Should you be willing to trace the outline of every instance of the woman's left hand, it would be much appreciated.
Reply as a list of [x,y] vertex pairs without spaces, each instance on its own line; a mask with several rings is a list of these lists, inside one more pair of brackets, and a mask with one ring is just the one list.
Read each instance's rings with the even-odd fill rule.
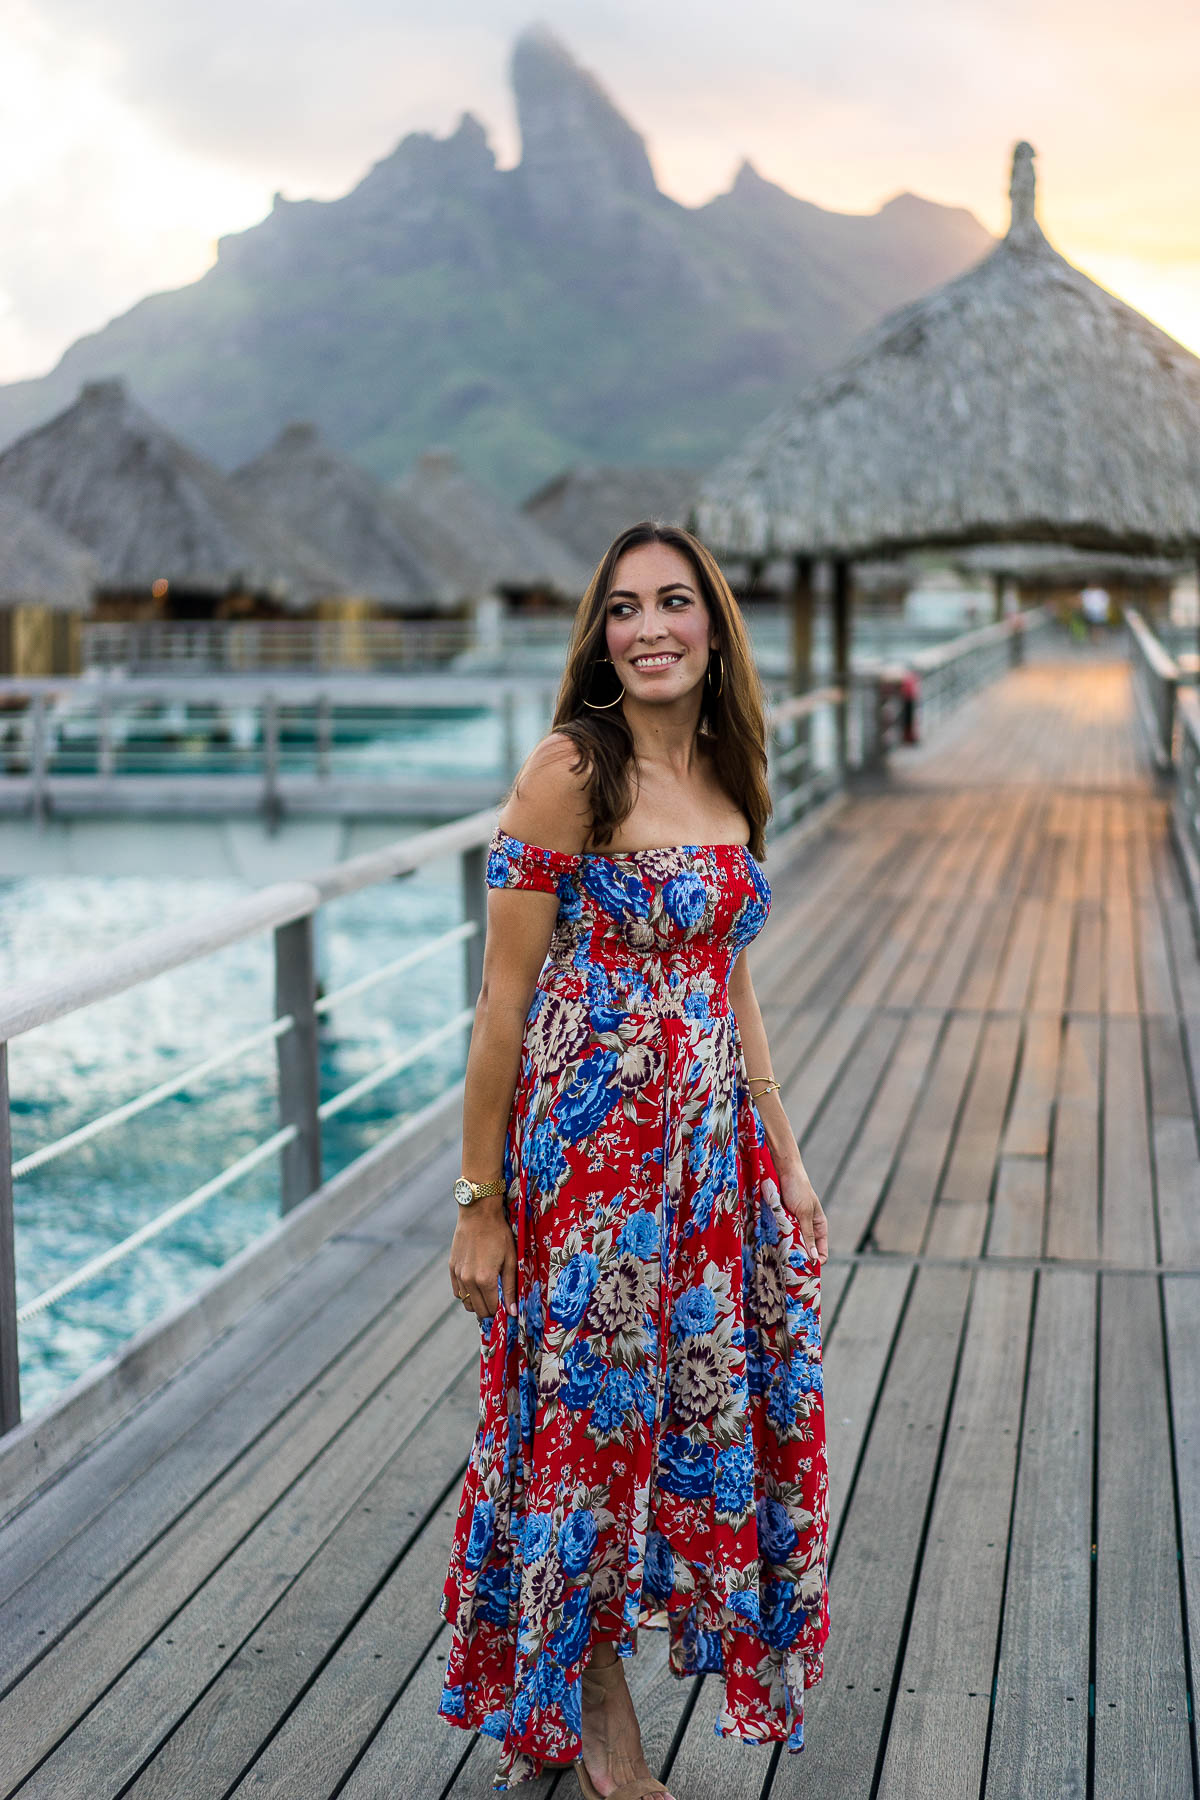
[[798,1223],[806,1255],[812,1256],[814,1249],[818,1261],[823,1264],[828,1255],[828,1229],[826,1216],[810,1180],[802,1168],[780,1172],[780,1189],[782,1202]]

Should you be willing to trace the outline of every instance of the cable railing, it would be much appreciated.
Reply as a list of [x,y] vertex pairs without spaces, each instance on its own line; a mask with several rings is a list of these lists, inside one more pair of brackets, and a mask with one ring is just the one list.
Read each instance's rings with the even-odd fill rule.
[[[10,1431],[20,1422],[19,1327],[110,1268],[264,1164],[278,1157],[281,1214],[286,1214],[321,1187],[321,1131],[330,1119],[468,1030],[474,1011],[467,1005],[326,1100],[319,1095],[318,1023],[345,1001],[402,977],[436,956],[461,950],[468,996],[480,986],[485,909],[484,858],[496,815],[490,809],[322,871],[307,880],[276,883],[201,919],[170,925],[52,977],[16,986],[0,1001],[0,1431]],[[267,930],[274,938],[275,1018],[267,1024],[13,1162],[7,1079],[9,1043],[32,1031]],[[194,1090],[216,1071],[270,1042],[275,1045],[278,1129],[129,1234],[17,1307],[13,1183],[188,1090]],[[313,924],[323,905],[376,884],[413,874],[428,862],[458,856],[464,917],[449,928],[323,996],[318,993]]]

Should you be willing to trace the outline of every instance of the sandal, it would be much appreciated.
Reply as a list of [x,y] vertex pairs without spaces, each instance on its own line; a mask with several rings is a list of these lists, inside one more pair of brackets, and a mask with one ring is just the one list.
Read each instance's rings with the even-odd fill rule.
[[[578,1782],[585,1800],[674,1800],[669,1790],[656,1778],[650,1776],[633,1778],[610,1791],[607,1796],[602,1796],[592,1781],[584,1764],[582,1754],[574,1765]],[[589,1664],[582,1673],[584,1689],[591,1685],[596,1699],[605,1693],[614,1691],[619,1681],[623,1683],[624,1675],[619,1658],[612,1663],[598,1667]],[[613,1678],[605,1679],[609,1670],[613,1671]]]

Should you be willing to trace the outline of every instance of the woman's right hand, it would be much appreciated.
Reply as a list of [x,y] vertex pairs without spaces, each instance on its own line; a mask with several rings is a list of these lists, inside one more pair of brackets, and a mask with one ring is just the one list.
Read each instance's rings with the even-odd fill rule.
[[450,1250],[449,1267],[452,1290],[461,1303],[481,1320],[495,1315],[502,1294],[504,1307],[510,1316],[516,1316],[516,1247],[513,1233],[505,1214],[503,1196],[490,1196],[476,1201],[461,1211]]

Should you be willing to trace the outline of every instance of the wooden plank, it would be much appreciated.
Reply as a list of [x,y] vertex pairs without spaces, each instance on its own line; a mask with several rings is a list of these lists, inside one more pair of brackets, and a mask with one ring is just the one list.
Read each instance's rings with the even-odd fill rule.
[[1050,898],[1043,905],[1042,938],[1029,1003],[1030,1009],[1035,1012],[1052,1014],[1057,1020],[1066,1009],[1066,1005],[1073,929],[1073,904],[1061,898]]
[[1131,1793],[1177,1800],[1193,1794],[1192,1768],[1171,1451],[1158,1277],[1113,1272],[1101,1275],[1095,1660],[1095,1800],[1127,1800]]
[[842,1065],[852,1053],[869,1017],[866,1009],[839,1008],[831,1014],[827,1027],[817,1043],[817,1054],[812,1055],[801,1070],[784,1085],[781,1097],[803,1153],[806,1137],[838,1079]]
[[856,1796],[868,1793],[882,1741],[930,1494],[936,1471],[939,1443],[954,1376],[969,1291],[969,1276],[962,1270],[926,1266],[917,1275],[834,1556],[831,1577],[831,1609],[835,1609],[823,1681],[808,1697],[805,1751],[798,1757],[780,1757],[771,1791],[771,1800],[819,1794]]
[[1169,1373],[1169,1396],[1178,1508],[1180,1517],[1182,1569],[1193,1680],[1200,1665],[1200,1283],[1195,1278],[1167,1277],[1162,1280],[1166,1350]]
[[1033,1284],[1030,1271],[980,1270],[975,1276],[966,1336],[890,1728],[878,1800],[909,1800],[913,1794],[976,1794],[982,1774],[1003,1591]]
[[1045,913],[1044,902],[1040,895],[1022,895],[1016,899],[1011,932],[998,966],[991,1003],[995,1010],[1021,1012],[1027,1005],[1041,943]]
[[1104,926],[1102,905],[1099,900],[1087,898],[1078,901],[1075,910],[1075,929],[1066,1004],[1069,1011],[1076,1013],[1098,1013],[1102,1008],[1102,979],[1104,963],[1103,946]]
[[[322,1387],[307,1390],[218,1482],[214,1483],[91,1608],[0,1704],[0,1766],[22,1776],[43,1757],[31,1789],[66,1800],[79,1791],[89,1757],[128,1780],[141,1764],[150,1734],[162,1732],[167,1704],[184,1709],[222,1666],[215,1646],[223,1631],[243,1635],[277,1597],[280,1567],[294,1574],[305,1560],[306,1534],[322,1537],[330,1520],[373,1478],[397,1432],[409,1430],[457,1375],[468,1355],[468,1323],[461,1306],[446,1307],[440,1282],[408,1303],[429,1309],[432,1327],[409,1354],[396,1350],[396,1318],[376,1322],[351,1349],[332,1365]],[[169,1679],[162,1662],[140,1655],[146,1643],[169,1628],[177,1646]]]
[[1095,1259],[1099,1253],[1098,1209],[1099,1203],[1099,1092],[1100,1020],[1071,1014],[1065,1020],[1052,1152],[1046,1255],[1056,1258]]
[[867,1015],[864,1030],[843,1065],[817,1119],[805,1137],[803,1154],[806,1169],[824,1204],[824,1195],[861,1132],[864,1116],[888,1063],[905,1021],[894,1014]]
[[988,1223],[988,1211],[998,1152],[1020,1041],[1019,1020],[1003,1015],[986,1019],[963,1110],[957,1124],[950,1161],[941,1182],[930,1220],[926,1249],[933,1255],[978,1255],[982,1250]]
[[[446,1572],[462,1474],[478,1414],[478,1373],[474,1363],[442,1400],[436,1416],[407,1437],[280,1598],[247,1636],[123,1796],[123,1800],[170,1800],[186,1791],[195,1800],[252,1790],[257,1794],[294,1794],[296,1769],[303,1767],[307,1784],[331,1793],[413,1671],[437,1626],[437,1600]],[[428,1517],[432,1497],[446,1496]]]
[[948,1149],[953,1126],[983,1028],[983,1015],[972,1013],[949,1018],[931,1074],[871,1231],[871,1242],[880,1250],[914,1254],[921,1248]]
[[1200,1268],[1200,1151],[1179,1019],[1150,1016],[1145,1025],[1151,1100],[1151,1123],[1159,1237],[1162,1261],[1171,1265]]
[[832,1334],[822,1349],[830,1504],[830,1543],[835,1543],[851,1494],[874,1403],[890,1357],[899,1320],[909,1294],[913,1273],[910,1264],[860,1262],[855,1266]]
[[1037,1258],[1041,1256],[1045,1221],[1045,1200],[1048,1166],[1045,1157],[1004,1155],[998,1158],[996,1188],[986,1243],[986,1254],[990,1257],[1020,1257]]
[[831,1230],[843,1249],[857,1249],[871,1222],[930,1067],[943,1022],[938,1013],[916,1013],[903,1018],[897,1049],[871,1104],[849,1157],[828,1192],[820,1195],[831,1220]]
[[[154,1411],[153,1424],[145,1431],[137,1417],[120,1430],[118,1445],[129,1431],[134,1450],[144,1458],[142,1470],[115,1493],[115,1498],[54,1552],[0,1610],[0,1641],[5,1642],[5,1666],[9,1681],[46,1654],[83,1611],[81,1595],[92,1605],[163,1533],[175,1527],[198,1493],[210,1493],[242,1456],[258,1454],[258,1439],[290,1405],[300,1408],[299,1418],[321,1407],[313,1386],[341,1353],[353,1372],[367,1347],[383,1342],[393,1357],[406,1347],[397,1337],[394,1308],[398,1297],[441,1257],[417,1238],[386,1249],[365,1266],[356,1281],[337,1286],[330,1298],[237,1384],[230,1375],[228,1388],[210,1393],[210,1409],[174,1442],[170,1436],[170,1388]],[[54,1534],[55,1488],[44,1497],[52,1526],[36,1541],[39,1552]],[[98,1447],[107,1479],[112,1480],[117,1448]],[[76,1516],[85,1510],[73,1479],[66,1497]],[[415,1330],[428,1316],[420,1303],[408,1315]],[[156,1429],[165,1432],[161,1452],[153,1459]]]
[[1023,1022],[1021,1056],[1015,1092],[1003,1133],[1003,1149],[1006,1154],[1045,1157],[1049,1155],[1051,1120],[1054,1104],[1060,1049],[1061,1026],[1057,1018],[1033,1014]]
[[1109,1017],[1105,1029],[1105,1057],[1103,1123],[1103,1175],[1101,1209],[1101,1254],[1104,1261],[1127,1267],[1145,1267],[1158,1261],[1158,1251],[1140,1022],[1137,1018]]
[[1003,1624],[995,1683],[994,1719],[982,1800],[1031,1800],[1031,1796],[1084,1796],[1087,1771],[1092,1516],[1093,1406],[1096,1329],[1096,1277],[1077,1271],[1043,1271],[1039,1274],[1005,1592]]

